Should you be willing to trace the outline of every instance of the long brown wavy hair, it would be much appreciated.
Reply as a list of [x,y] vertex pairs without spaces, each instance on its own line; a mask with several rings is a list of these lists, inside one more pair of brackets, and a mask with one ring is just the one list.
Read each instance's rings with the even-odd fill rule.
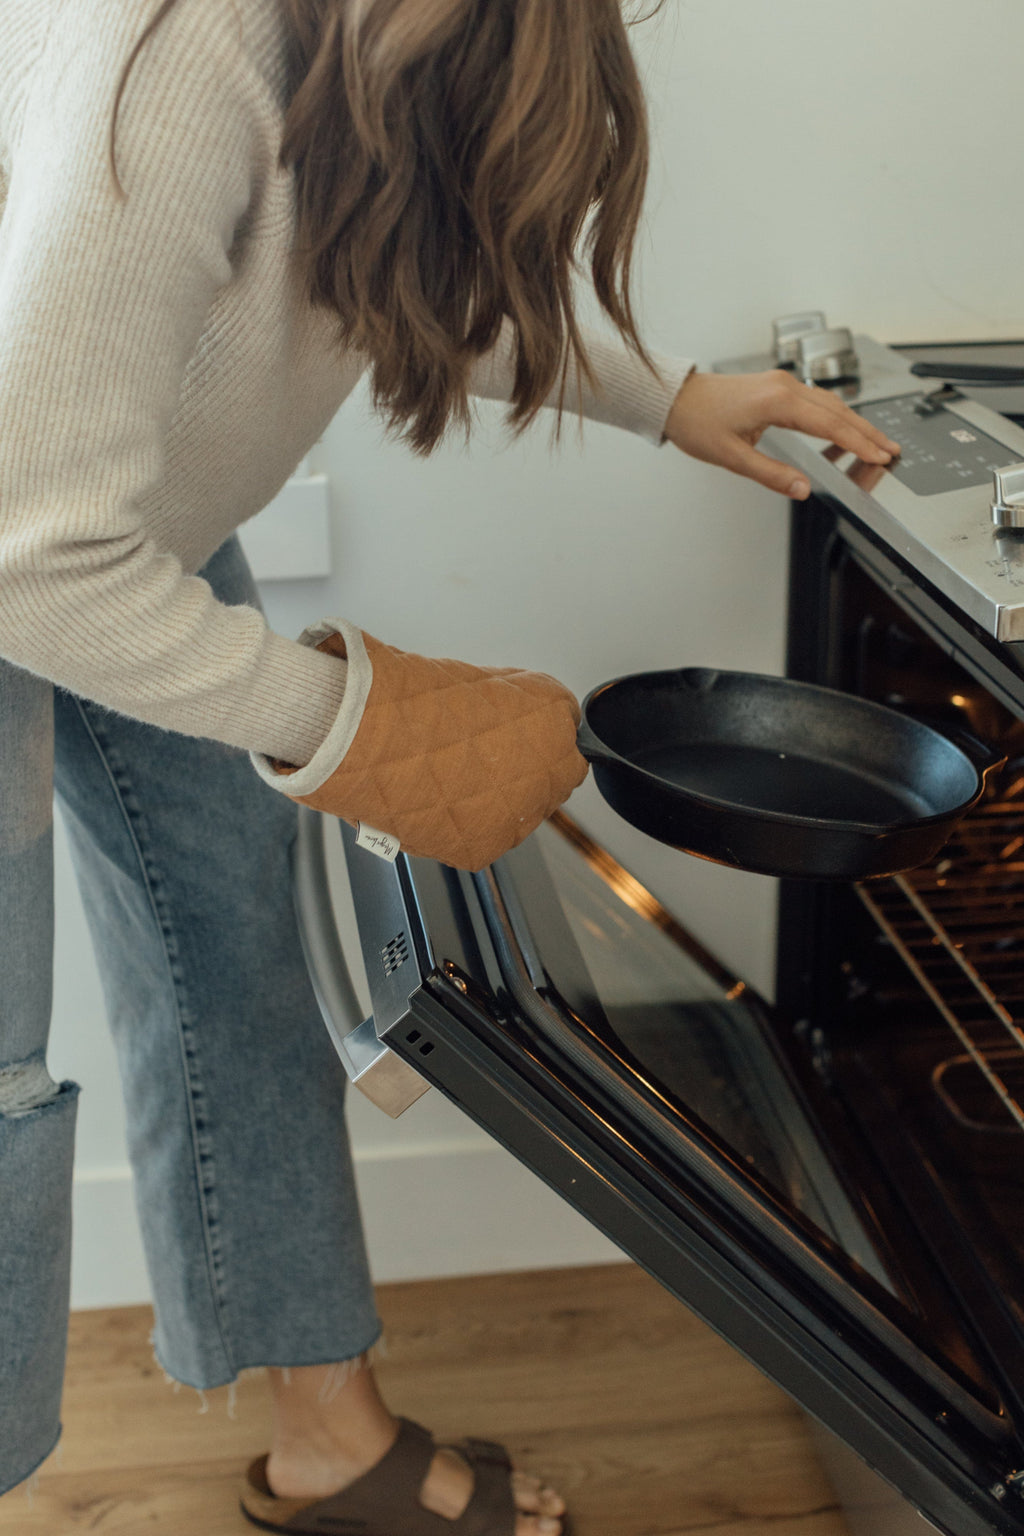
[[[282,164],[294,166],[297,203],[297,257],[312,301],[337,313],[341,341],[369,356],[374,402],[392,428],[423,454],[435,448],[453,422],[469,428],[469,370],[497,341],[504,321],[510,322],[515,362],[510,420],[521,431],[555,390],[563,406],[572,365],[593,384],[574,299],[574,278],[585,252],[598,301],[630,346],[646,361],[630,296],[630,270],[647,175],[648,141],[644,101],[619,0],[279,0],[291,37],[293,75],[281,149]],[[128,73],[144,45],[178,0],[163,0],[127,60],[115,103],[111,142]]]

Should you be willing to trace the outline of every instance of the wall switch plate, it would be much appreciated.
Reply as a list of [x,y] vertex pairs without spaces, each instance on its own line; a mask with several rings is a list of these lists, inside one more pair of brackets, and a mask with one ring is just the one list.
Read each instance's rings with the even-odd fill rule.
[[293,476],[266,508],[241,527],[239,536],[256,581],[320,578],[331,575],[329,482],[325,474]]

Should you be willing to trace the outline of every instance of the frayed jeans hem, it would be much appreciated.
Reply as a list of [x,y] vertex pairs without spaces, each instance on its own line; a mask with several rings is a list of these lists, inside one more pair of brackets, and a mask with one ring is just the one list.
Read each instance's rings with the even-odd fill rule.
[[285,1360],[274,1357],[258,1357],[238,1363],[233,1373],[207,1382],[192,1381],[170,1369],[154,1346],[153,1356],[168,1382],[203,1393],[235,1385],[243,1376],[272,1369],[285,1371],[289,1370],[351,1363],[369,1357],[367,1364],[383,1353],[383,1328],[379,1325],[366,1345],[350,1354],[324,1354],[318,1350]]

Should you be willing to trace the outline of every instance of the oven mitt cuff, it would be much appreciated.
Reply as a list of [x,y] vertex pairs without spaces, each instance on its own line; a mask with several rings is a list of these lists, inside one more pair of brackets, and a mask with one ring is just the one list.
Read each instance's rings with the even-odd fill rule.
[[302,803],[384,835],[404,851],[472,871],[485,867],[524,839],[567,798],[586,775],[587,767],[575,744],[580,711],[572,694],[550,676],[511,668],[480,668],[456,660],[427,658],[389,647],[338,619],[307,630],[302,640],[347,658],[349,683],[335,726],[309,765],[296,771],[254,755],[254,764],[263,779]]
[[299,643],[345,658],[347,662],[347,673],[342,703],[331,729],[308,764],[298,769],[275,762],[262,754],[250,752],[250,758],[257,772],[265,782],[295,798],[314,792],[328,779],[346,755],[360,726],[373,678],[373,672],[361,629],[345,620],[339,618],[321,620],[307,628],[299,637]]

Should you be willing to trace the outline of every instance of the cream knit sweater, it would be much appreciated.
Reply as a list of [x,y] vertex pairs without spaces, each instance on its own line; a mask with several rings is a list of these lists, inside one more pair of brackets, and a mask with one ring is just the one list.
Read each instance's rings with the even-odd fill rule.
[[[252,608],[224,606],[195,573],[233,530],[267,504],[320,435],[363,372],[363,360],[339,349],[329,317],[312,309],[294,278],[292,176],[278,165],[284,84],[282,34],[275,0],[181,0],[139,57],[122,105],[115,146],[125,200],[117,196],[108,161],[111,108],[123,65],[156,0],[0,0],[0,656],[120,712],[162,726],[306,765],[332,732],[345,691],[345,663],[273,632]],[[585,414],[659,439],[670,402],[691,365],[665,362],[659,382],[615,345],[592,339],[602,395],[584,399]],[[509,360],[501,347],[475,380],[475,393],[508,398]]]

